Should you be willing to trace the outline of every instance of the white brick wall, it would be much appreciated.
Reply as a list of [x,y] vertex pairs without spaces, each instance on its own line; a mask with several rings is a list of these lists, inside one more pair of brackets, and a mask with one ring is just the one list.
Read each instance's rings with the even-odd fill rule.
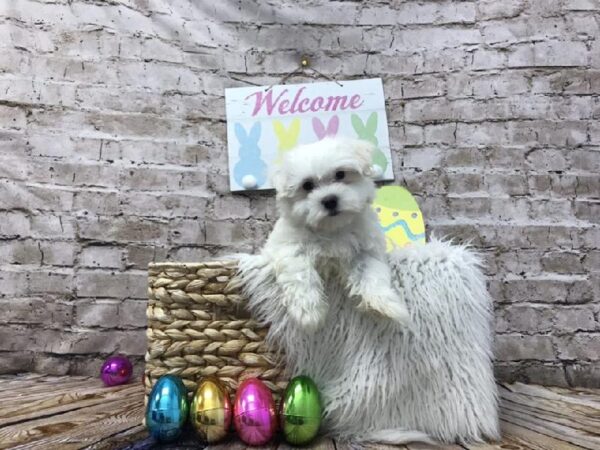
[[265,0],[260,2],[167,0],[95,2],[79,0],[21,0],[0,3],[0,328],[0,371],[96,373],[103,357],[115,351],[129,352],[139,364],[144,352],[145,268],[149,261],[196,260],[229,251],[253,251],[261,246],[276,216],[273,198],[267,195],[232,195],[228,192],[223,89],[248,83],[271,84],[296,67],[299,55],[308,53],[318,70],[336,78],[383,77],[397,180],[416,194],[428,219],[428,230],[473,242],[486,258],[490,289],[497,304],[497,374],[504,379],[567,385],[600,386],[600,28],[600,3],[596,0],[494,0],[377,2]]

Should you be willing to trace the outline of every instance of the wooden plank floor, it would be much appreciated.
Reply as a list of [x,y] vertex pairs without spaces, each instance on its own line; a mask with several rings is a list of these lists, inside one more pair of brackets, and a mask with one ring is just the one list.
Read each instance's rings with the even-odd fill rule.
[[[0,376],[0,449],[126,449],[130,450],[153,449],[189,449],[202,447],[190,434],[173,445],[158,444],[151,439],[141,423],[144,412],[143,403],[143,386],[138,383],[106,389],[97,378],[66,376],[48,376],[26,374],[17,376]],[[600,390],[551,388],[516,383],[500,386],[502,402],[501,416],[503,435],[502,442],[479,445],[433,447],[420,444],[394,447],[375,445],[364,447],[370,449],[388,449],[423,450],[435,448],[461,450],[587,449],[600,450]],[[322,438],[311,446],[311,450],[350,450],[350,446]],[[246,446],[233,438],[217,446],[211,446],[209,450],[222,450],[226,449],[245,450]],[[266,449],[288,450],[289,446],[280,442],[275,442]]]

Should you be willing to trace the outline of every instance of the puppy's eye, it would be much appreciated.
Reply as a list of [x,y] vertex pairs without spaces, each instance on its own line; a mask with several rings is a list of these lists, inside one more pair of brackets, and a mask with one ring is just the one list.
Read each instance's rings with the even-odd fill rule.
[[314,189],[314,185],[313,181],[309,180],[307,180],[302,184],[302,188],[307,192],[309,192],[313,190]]
[[343,180],[345,177],[345,171],[341,170],[337,171],[336,171],[335,175],[335,179],[338,180]]

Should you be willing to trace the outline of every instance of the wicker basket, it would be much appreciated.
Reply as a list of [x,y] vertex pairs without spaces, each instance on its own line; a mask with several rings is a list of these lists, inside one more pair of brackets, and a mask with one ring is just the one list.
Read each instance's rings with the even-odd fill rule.
[[236,271],[236,261],[213,261],[203,263],[154,263],[149,265],[149,300],[147,309],[148,327],[147,332],[148,344],[144,381],[147,396],[151,388],[159,377],[166,374],[173,374],[181,377],[190,393],[194,391],[200,378],[208,375],[217,376],[232,394],[240,381],[252,377],[257,377],[264,381],[277,397],[287,384],[276,358],[263,341],[268,329],[257,325],[244,308],[244,300],[230,281]]

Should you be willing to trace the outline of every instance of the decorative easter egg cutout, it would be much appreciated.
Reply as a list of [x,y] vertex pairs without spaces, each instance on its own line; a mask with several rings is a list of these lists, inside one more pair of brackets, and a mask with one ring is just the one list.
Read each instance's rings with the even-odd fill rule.
[[414,197],[406,188],[399,186],[383,186],[377,190],[376,197],[373,203],[373,208],[377,214],[380,225],[385,234],[386,240],[386,248],[389,253],[395,247],[404,247],[408,245],[423,244],[426,242],[425,237],[425,227],[423,215]]

